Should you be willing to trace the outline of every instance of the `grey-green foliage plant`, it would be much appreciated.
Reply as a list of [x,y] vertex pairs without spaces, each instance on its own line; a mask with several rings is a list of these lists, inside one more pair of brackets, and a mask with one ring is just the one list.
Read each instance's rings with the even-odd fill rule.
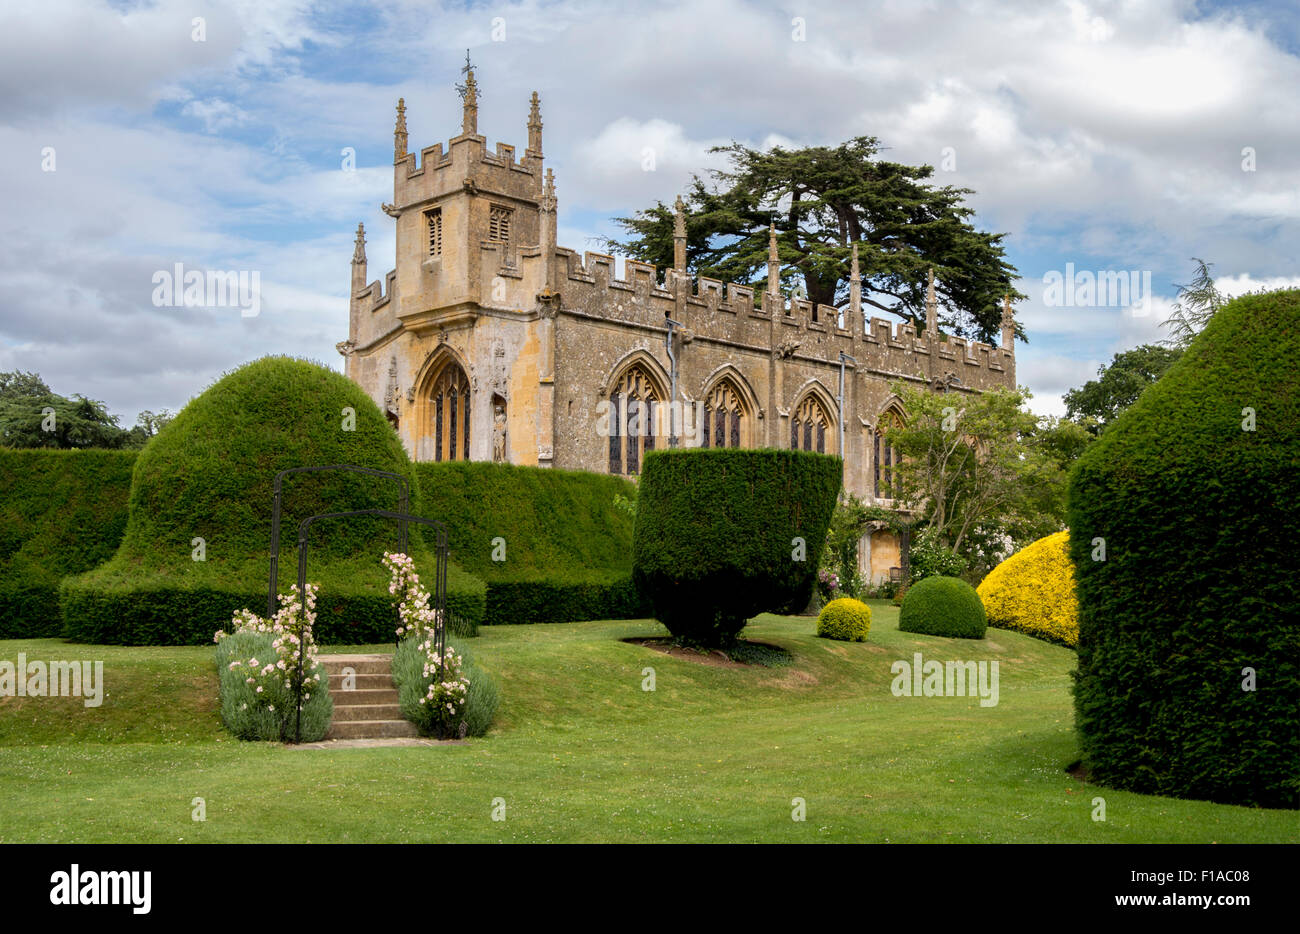
[[[254,694],[254,688],[246,682],[247,670],[242,667],[232,671],[230,663],[255,658],[268,661],[278,657],[273,644],[275,636],[270,633],[245,631],[228,634],[217,644],[215,655],[218,670],[221,714],[225,727],[239,739],[278,742],[296,735],[297,721],[294,700],[288,691],[279,689],[279,679],[271,679],[270,690],[279,692],[269,702],[275,708],[269,710],[264,695]],[[301,722],[301,742],[314,742],[323,739],[332,722],[333,704],[328,688],[328,674],[318,665],[321,683],[303,706]]]
[[[397,645],[391,667],[393,679],[398,688],[399,702],[403,717],[416,725],[423,735],[436,735],[441,725],[427,704],[420,703],[436,675],[424,676],[425,653],[418,646],[429,634],[419,633],[406,637]],[[462,673],[470,682],[465,707],[461,715],[465,736],[483,736],[490,727],[499,704],[499,690],[495,679],[475,662],[472,654],[457,640],[447,639],[447,648],[462,657]]]

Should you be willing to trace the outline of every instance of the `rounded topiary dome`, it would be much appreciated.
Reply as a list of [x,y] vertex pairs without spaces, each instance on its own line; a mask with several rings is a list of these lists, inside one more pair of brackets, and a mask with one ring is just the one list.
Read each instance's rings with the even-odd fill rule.
[[1300,593],[1295,572],[1300,515],[1300,289],[1237,297],[1218,311],[1178,361],[1102,434],[1072,471],[1069,498],[1070,547],[1078,584],[1079,624],[1076,720],[1086,763],[1097,781],[1131,790],[1271,807],[1300,805]]
[[816,631],[818,636],[835,640],[864,642],[869,634],[872,615],[869,607],[857,599],[846,597],[842,597],[831,601],[823,607],[817,619]]
[[[414,496],[414,471],[397,435],[373,401],[354,381],[321,365],[287,357],[265,357],[231,371],[190,402],[140,453],[133,472],[128,521],[121,552],[169,565],[190,563],[193,538],[204,538],[208,560],[231,561],[266,557],[270,539],[273,483],[276,472],[290,467],[349,464],[393,472],[405,476]],[[290,554],[296,542],[299,521],[310,514],[335,510],[398,507],[396,482],[349,472],[286,476],[282,489],[281,548]],[[370,520],[335,521],[313,527],[310,553],[338,554],[396,539],[394,524]]]
[[[137,644],[207,643],[238,608],[266,613],[274,478],[285,468],[347,464],[391,472],[406,478],[413,506],[417,499],[414,471],[393,428],[370,398],[351,379],[317,364],[281,356],[254,361],[224,376],[185,407],[141,452],[134,467],[125,536],[112,560],[63,583],[60,600],[64,634],[78,641]],[[306,579],[319,585],[317,641],[350,644],[391,640],[396,618],[381,555],[399,544],[396,521],[365,517],[321,520],[311,527]],[[353,473],[295,473],[284,478],[277,593],[287,593],[297,576],[297,540],[300,520],[314,514],[365,509],[397,510],[400,486],[392,479]],[[448,564],[447,608],[471,623],[483,618],[485,585]],[[411,526],[408,547],[427,586],[433,582],[435,566],[417,526]]]
[[1035,541],[1000,563],[986,576],[977,589],[986,610],[989,625],[1021,632],[1068,646],[1076,646],[1078,641],[1078,607],[1073,566],[1069,554],[1069,533],[1062,531]]
[[909,588],[901,603],[898,627],[900,631],[957,638],[983,639],[987,623],[984,607],[974,587],[959,578],[942,576],[932,576],[923,579]]

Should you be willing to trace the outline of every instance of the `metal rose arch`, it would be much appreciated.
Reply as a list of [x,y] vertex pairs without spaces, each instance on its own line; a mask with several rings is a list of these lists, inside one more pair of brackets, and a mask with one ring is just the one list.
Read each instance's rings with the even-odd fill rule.
[[[314,472],[343,471],[387,478],[398,484],[398,504],[396,510],[366,509],[329,512],[309,516],[300,523],[298,538],[298,594],[306,594],[306,568],[309,529],[316,520],[366,516],[391,519],[399,523],[399,552],[407,554],[409,525],[413,522],[432,527],[437,535],[433,547],[436,560],[435,580],[431,600],[435,615],[434,639],[440,658],[445,654],[446,623],[447,619],[446,586],[449,549],[447,528],[441,522],[409,514],[410,492],[407,478],[397,473],[347,464],[287,468],[276,473],[274,484],[268,596],[268,617],[276,612],[283,480],[289,474]],[[303,644],[299,642],[296,697],[297,713],[295,729],[295,742],[301,739],[302,683],[304,660]],[[439,675],[441,679],[445,662],[440,662]]]
[[[279,471],[274,478],[272,526],[270,548],[270,566],[267,611],[268,616],[273,616],[277,607],[277,595],[280,525],[283,480],[286,475],[307,472],[344,471],[390,478],[399,485],[398,512],[405,513],[409,510],[409,488],[407,478],[396,473],[348,464],[333,465],[296,467]],[[407,547],[408,525],[404,520],[399,527],[399,551],[405,554]]]
[[[434,640],[440,659],[439,668],[439,681],[444,674],[445,662],[446,609],[446,583],[449,552],[447,527],[441,522],[405,512],[376,509],[363,509],[315,514],[300,522],[298,539],[298,593],[305,593],[309,534],[312,524],[319,520],[358,517],[376,517],[396,520],[401,524],[404,545],[407,525],[412,522],[431,527],[435,530],[436,538],[433,548],[436,558],[435,582],[431,600],[435,615]],[[297,710],[295,741],[300,741],[302,702],[302,679],[305,654],[300,641],[298,655],[297,695],[295,699]]]

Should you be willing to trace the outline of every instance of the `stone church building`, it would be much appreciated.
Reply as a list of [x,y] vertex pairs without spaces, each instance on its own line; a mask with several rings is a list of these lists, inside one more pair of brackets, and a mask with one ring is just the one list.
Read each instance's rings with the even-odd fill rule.
[[[348,339],[338,345],[347,373],[381,406],[415,460],[466,459],[635,475],[647,450],[669,446],[671,434],[682,446],[787,447],[844,455],[846,488],[872,504],[892,506],[892,452],[882,435],[892,423],[908,419],[888,384],[901,380],[962,393],[1016,385],[1010,305],[1004,307],[1001,348],[938,335],[932,283],[925,331],[875,318],[864,321],[856,275],[847,310],[781,296],[774,232],[766,291],[686,274],[684,219],[679,198],[674,270],[628,260],[620,280],[612,256],[568,249],[556,244],[557,192],[551,169],[545,169],[538,95],[532,94],[525,152],[500,142],[492,152],[477,131],[477,91],[472,70],[467,76],[461,133],[449,141],[409,153],[403,100],[397,103],[393,201],[382,208],[396,222],[396,268],[369,282],[363,229],[359,225],[351,270]],[[875,582],[899,565],[899,544],[887,529],[866,535],[859,552],[863,572]]]

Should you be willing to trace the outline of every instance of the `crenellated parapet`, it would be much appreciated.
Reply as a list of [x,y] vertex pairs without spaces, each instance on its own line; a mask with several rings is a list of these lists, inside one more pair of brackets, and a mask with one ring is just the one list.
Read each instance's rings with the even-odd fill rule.
[[[627,259],[623,278],[617,277],[615,257],[590,251],[583,253],[560,247],[555,252],[562,312],[663,331],[665,315],[682,322],[693,341],[739,345],[777,355],[796,343],[799,349],[784,355],[837,363],[841,351],[859,360],[859,365],[882,373],[903,374],[929,379],[934,368],[938,377],[950,372],[974,389],[1004,383],[1014,360],[1013,351],[928,330],[918,334],[912,322],[893,322],[875,317],[865,320],[853,314],[851,305],[841,308],[765,292],[756,300],[754,287],[705,277],[688,278],[671,268],[661,271],[652,264]],[[530,277],[522,270],[516,273],[521,284]],[[533,258],[525,253],[525,265]]]

